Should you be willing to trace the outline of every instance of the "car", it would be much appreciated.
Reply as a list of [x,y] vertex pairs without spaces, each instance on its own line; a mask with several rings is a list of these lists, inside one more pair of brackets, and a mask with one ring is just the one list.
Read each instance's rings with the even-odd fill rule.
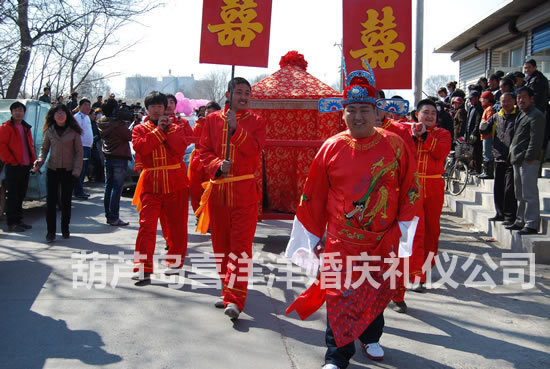
[[[50,104],[36,100],[28,99],[0,99],[0,124],[2,124],[11,118],[10,105],[17,101],[23,103],[26,107],[26,111],[24,119],[27,123],[31,125],[34,150],[37,156],[38,156],[43,140],[43,132],[42,130],[46,115],[51,107]],[[31,173],[27,192],[26,196],[26,200],[39,200],[45,198],[47,193],[46,182],[46,175]],[[47,159],[46,161],[43,168],[47,167]]]

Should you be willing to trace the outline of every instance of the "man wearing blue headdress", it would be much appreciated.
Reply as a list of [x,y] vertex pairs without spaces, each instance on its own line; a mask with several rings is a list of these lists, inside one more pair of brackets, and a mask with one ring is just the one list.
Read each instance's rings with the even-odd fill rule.
[[[313,161],[297,211],[286,255],[296,264],[317,275],[316,282],[295,300],[286,313],[296,310],[301,319],[305,319],[327,302],[327,316],[325,369],[346,368],[355,351],[355,340],[359,339],[363,350],[373,360],[383,360],[384,352],[379,342],[384,324],[383,311],[399,289],[403,276],[399,257],[410,256],[415,227],[419,187],[414,159],[401,138],[391,132],[375,127],[376,113],[376,90],[365,78],[358,76],[350,81],[343,94],[342,104],[344,108],[343,117],[348,129],[326,140]],[[323,246],[322,238],[327,235]]]

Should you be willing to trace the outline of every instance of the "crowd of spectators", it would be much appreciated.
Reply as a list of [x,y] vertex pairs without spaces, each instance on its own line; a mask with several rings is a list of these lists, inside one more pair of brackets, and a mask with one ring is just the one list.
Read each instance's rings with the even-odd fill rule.
[[467,92],[457,87],[457,81],[452,81],[438,89],[439,98],[431,97],[438,105],[438,125],[450,131],[454,143],[459,140],[473,145],[473,158],[470,164],[471,171],[482,179],[494,179],[494,198],[496,213],[491,221],[503,221],[507,229],[518,230],[524,234],[537,233],[540,221],[540,209],[537,182],[541,172],[541,164],[549,158],[547,150],[550,136],[549,86],[547,77],[538,70],[536,61],[532,59],[526,61],[523,66],[523,71],[516,71],[505,74],[499,70],[487,78],[483,77],[474,84],[467,86]]

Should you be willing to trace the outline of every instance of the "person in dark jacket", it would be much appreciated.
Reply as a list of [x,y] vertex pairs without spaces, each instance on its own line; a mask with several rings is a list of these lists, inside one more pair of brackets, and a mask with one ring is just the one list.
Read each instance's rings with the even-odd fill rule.
[[485,135],[494,132],[492,151],[494,160],[494,203],[496,212],[495,216],[489,219],[491,221],[504,221],[503,225],[508,226],[513,224],[516,218],[517,204],[514,191],[514,178],[513,167],[509,160],[509,149],[514,133],[514,126],[518,111],[516,105],[516,99],[514,94],[510,92],[506,92],[502,94],[500,103],[502,107],[500,111],[489,118],[487,122],[480,123],[480,132]]
[[104,202],[105,214],[107,223],[113,226],[125,226],[129,224],[119,218],[120,200],[122,189],[127,172],[128,164],[128,160],[131,160],[130,142],[132,138],[132,132],[127,128],[127,123],[114,117],[117,104],[115,100],[111,99],[104,103],[101,108],[104,115],[98,122],[98,127],[100,135],[103,140],[102,150],[105,158],[105,183]]
[[22,204],[25,197],[28,185],[31,166],[35,160],[35,155],[31,130],[32,127],[24,120],[26,109],[25,105],[17,101],[10,105],[10,111],[12,115],[11,119],[5,122],[0,128],[0,158],[5,164],[5,178],[7,190],[7,199],[6,210],[8,231],[13,232],[22,232],[33,227],[24,223],[23,218]]
[[473,146],[473,160],[474,168],[477,173],[481,173],[482,161],[482,144],[479,130],[479,126],[483,113],[483,108],[480,102],[480,94],[476,91],[471,91],[473,92],[469,95],[470,107],[468,111],[468,115],[466,129],[466,137]]
[[[537,70],[537,65],[535,60],[531,59],[524,63],[524,71],[526,75],[526,85],[534,90],[535,105],[548,119],[548,114],[549,90],[548,79],[541,72]],[[550,139],[550,120],[546,120],[543,145],[543,153],[545,153]]]
[[445,110],[445,103],[442,101],[438,101],[436,102],[437,110],[437,126],[445,129],[448,130],[451,135],[451,142],[455,141],[454,140],[454,134],[453,119],[449,113]]
[[453,148],[454,146],[454,141],[460,137],[464,137],[466,132],[467,118],[467,113],[465,108],[464,99],[458,96],[457,96],[452,99],[452,106],[455,112],[453,118],[453,132],[454,130],[453,139]]
[[67,104],[68,109],[72,112],[79,106],[78,97],[78,93],[75,91],[74,90],[71,94],[71,98]]
[[46,103],[51,104],[51,91],[49,87],[45,87],[43,90],[43,94],[44,95],[40,96],[39,101],[41,101]]
[[548,107],[549,93],[548,79],[539,71],[538,72],[536,61],[533,59],[529,59],[531,60],[526,61],[523,66],[526,77],[527,86],[531,88],[534,92],[534,103],[537,108],[545,115]]
[[517,102],[521,111],[518,115],[514,128],[514,136],[510,148],[510,161],[513,166],[515,193],[518,205],[515,223],[506,229],[519,230],[520,234],[536,234],[540,225],[540,210],[539,195],[537,183],[539,170],[541,164],[545,116],[535,105],[534,91],[530,87],[524,86],[518,90]]

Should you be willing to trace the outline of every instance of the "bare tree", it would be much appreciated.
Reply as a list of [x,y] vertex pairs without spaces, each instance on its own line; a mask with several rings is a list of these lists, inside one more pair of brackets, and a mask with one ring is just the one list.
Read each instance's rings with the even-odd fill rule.
[[249,80],[250,84],[253,85],[259,82],[269,76],[269,74],[260,74],[254,77]]
[[147,94],[153,90],[157,89],[157,79],[153,77],[143,76],[136,74],[135,76],[126,78],[126,83],[125,94],[126,98],[134,98],[143,99]]
[[[98,72],[92,71],[83,79],[79,86],[79,95],[85,97],[93,98],[99,96],[107,96],[111,89],[110,88],[106,81],[105,76]],[[81,77],[78,78],[81,79]]]
[[205,94],[204,96],[211,101],[215,101],[221,105],[225,102],[225,93],[227,90],[228,83],[230,79],[230,74],[229,70],[225,69],[220,69],[209,72],[206,76],[204,80],[200,80],[199,84],[204,90]]
[[[16,98],[21,90],[31,59],[32,52],[37,48],[48,44],[47,39],[59,41],[59,36],[70,38],[90,25],[90,19],[96,18],[95,23],[104,25],[108,23],[121,25],[130,21],[135,16],[146,13],[159,5],[150,0],[141,1],[135,0],[59,0],[55,1],[39,0],[7,0],[1,2],[2,8],[0,14],[0,67],[2,87],[8,83],[6,98]],[[97,40],[88,44],[82,52],[96,54],[88,66],[92,68],[97,64],[92,61],[98,58],[98,45]],[[69,85],[75,85],[73,78],[76,73],[85,79],[91,69],[86,72],[78,71],[75,66]],[[5,62],[11,67],[7,69],[1,66]],[[71,64],[81,65],[81,61],[77,60]],[[12,31],[19,30],[18,34]],[[101,29],[97,26],[96,31]]]
[[456,80],[454,75],[433,75],[424,80],[424,85],[423,92],[429,96],[433,96],[438,97],[437,90],[441,87],[445,87],[448,82]]

